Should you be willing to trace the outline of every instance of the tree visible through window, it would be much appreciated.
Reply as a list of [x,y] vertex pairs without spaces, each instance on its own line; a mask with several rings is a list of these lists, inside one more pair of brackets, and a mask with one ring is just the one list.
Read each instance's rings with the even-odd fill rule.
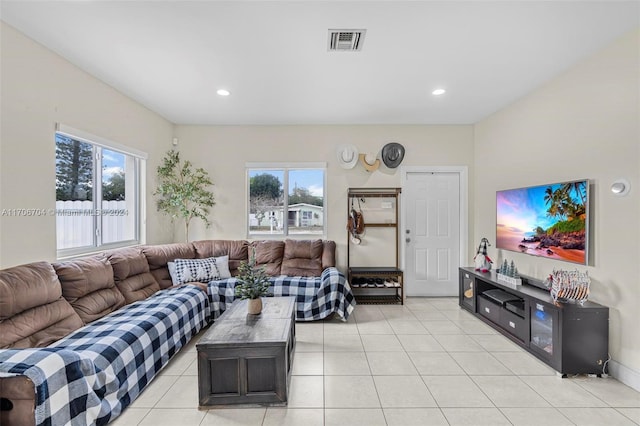
[[[283,193],[282,189],[284,177],[284,171],[271,171],[267,172],[257,171],[250,171],[250,187],[249,191],[250,197],[250,232],[277,232],[279,228],[282,232]],[[278,217],[280,217],[280,223],[278,223]]]
[[56,133],[56,219],[57,247],[60,255],[80,253],[107,244],[135,243],[139,241],[139,205],[138,201],[139,167],[140,159],[128,154],[114,150],[60,133]]
[[256,168],[250,168],[248,172],[249,180],[249,234],[256,234],[265,233],[285,236],[295,234],[324,234],[324,169],[308,168],[280,168],[276,169]]
[[108,201],[125,201],[125,174],[124,165],[126,161],[125,155],[114,151],[103,149],[102,156],[102,192],[103,200]]
[[56,135],[56,201],[91,201],[93,197],[93,145],[79,141],[60,135]]

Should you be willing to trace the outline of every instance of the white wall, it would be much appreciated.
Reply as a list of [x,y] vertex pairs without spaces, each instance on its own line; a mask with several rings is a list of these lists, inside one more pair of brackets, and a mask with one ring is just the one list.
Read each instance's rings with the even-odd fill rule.
[[[192,240],[207,238],[228,239],[238,239],[247,238],[246,200],[246,162],[327,162],[327,168],[327,238],[337,242],[338,267],[346,266],[346,235],[347,205],[346,195],[348,187],[401,187],[399,167],[393,175],[379,171],[369,173],[360,165],[348,170],[341,168],[337,162],[336,149],[339,144],[352,143],[363,153],[377,153],[387,142],[399,142],[405,147],[406,153],[402,165],[451,165],[468,166],[470,175],[473,171],[473,137],[472,126],[252,126],[184,126],[176,126],[176,134],[180,141],[179,148],[183,158],[192,160],[196,166],[204,167],[210,174],[215,184],[214,191],[217,203],[212,210],[212,228],[206,229],[199,223],[194,224],[190,236]],[[180,228],[176,228],[176,240],[182,240],[183,236]],[[470,195],[474,185],[470,182]]]
[[[155,186],[155,170],[164,147],[170,147],[173,125],[169,122],[74,66],[59,56],[23,35],[5,23],[1,23],[1,58],[0,175],[0,209],[55,209],[55,148],[54,137],[55,123],[59,122],[148,153],[147,176],[147,189],[148,211],[146,228],[148,242],[167,242],[173,238],[167,221],[156,214],[151,192]],[[0,216],[0,268],[38,260],[52,261],[56,259],[55,216],[24,217]]]
[[[55,152],[54,135],[55,123],[59,122],[148,153],[147,176],[147,243],[155,243],[184,240],[182,225],[168,226],[170,221],[157,213],[152,193],[155,186],[156,168],[165,152],[170,149],[172,136],[178,136],[183,157],[208,170],[214,179],[217,202],[212,214],[214,226],[205,230],[199,222],[194,224],[190,239],[213,238],[246,238],[245,201],[245,163],[253,161],[321,161],[327,163],[328,238],[337,240],[339,263],[346,266],[346,192],[348,187],[377,186],[400,186],[399,168],[394,174],[368,173],[360,166],[346,171],[337,165],[335,151],[338,144],[353,143],[363,152],[378,152],[384,144],[394,141],[402,143],[407,151],[403,165],[465,165],[473,169],[473,134],[471,126],[221,126],[214,127],[175,126],[2,22],[1,31],[1,81],[2,97],[0,151],[0,210],[26,208],[48,209],[55,207]],[[0,221],[0,268],[36,260],[54,261],[56,257],[55,218],[50,216],[26,217],[1,216]]]
[[[591,180],[591,266],[577,268],[589,272],[592,282],[590,299],[610,307],[610,351],[614,361],[640,374],[640,314],[640,186],[639,31],[627,35],[509,107],[475,125],[475,228],[473,241],[477,243],[484,236],[495,242],[495,190],[585,178]],[[553,269],[575,269],[577,265],[510,252],[500,253],[494,248],[488,252],[495,257],[513,259],[522,273],[540,278],[546,277]],[[622,176],[631,182],[631,193],[625,197],[615,197],[609,190],[611,183]]]

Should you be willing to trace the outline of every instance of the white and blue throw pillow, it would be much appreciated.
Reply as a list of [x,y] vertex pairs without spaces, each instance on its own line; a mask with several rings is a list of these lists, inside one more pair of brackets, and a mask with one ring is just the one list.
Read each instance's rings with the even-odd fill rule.
[[201,282],[206,283],[210,281],[220,279],[218,269],[214,258],[207,258],[203,259],[174,259],[175,271],[175,276],[174,285],[177,285],[192,282]]
[[228,264],[228,256],[222,256],[220,257],[213,257],[201,259],[177,259],[167,264],[172,280],[173,286],[191,282],[200,282],[207,283],[214,280],[219,280],[231,277]]

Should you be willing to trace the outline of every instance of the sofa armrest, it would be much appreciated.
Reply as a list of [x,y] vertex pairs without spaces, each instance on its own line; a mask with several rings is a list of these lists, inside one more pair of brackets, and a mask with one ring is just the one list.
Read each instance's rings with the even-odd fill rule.
[[323,282],[333,280],[331,279],[336,279],[342,281],[343,279],[347,286],[347,284],[345,275],[341,272],[334,266],[331,266],[324,268],[320,277]]
[[[102,385],[101,374],[96,368],[93,361],[74,351],[47,347],[49,348],[10,349],[0,350],[0,375],[15,375],[16,380],[24,381],[23,377],[27,377],[33,386],[33,391],[35,406],[32,410],[35,424],[45,424],[49,421],[53,424],[64,424],[71,418],[80,423],[90,424],[95,422],[100,410],[101,401],[100,396]],[[76,407],[74,400],[84,400],[83,407],[91,407],[78,414],[74,411],[78,408]],[[24,396],[29,395],[30,391],[23,387],[29,384],[24,382],[20,385]],[[69,386],[72,381],[74,386]]]
[[329,240],[325,240],[323,243],[322,264],[322,268],[325,269],[329,267],[336,267],[335,255],[336,249],[336,245],[335,241]]
[[0,425],[7,426],[31,426],[35,425],[35,387],[33,382],[27,377],[23,375],[4,377],[0,376]]

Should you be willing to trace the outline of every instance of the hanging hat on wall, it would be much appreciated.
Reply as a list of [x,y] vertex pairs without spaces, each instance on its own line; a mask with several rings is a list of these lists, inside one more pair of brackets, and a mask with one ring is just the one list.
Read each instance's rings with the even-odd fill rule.
[[352,144],[342,144],[337,147],[337,158],[339,163],[341,167],[345,169],[349,169],[353,168],[356,164],[359,158],[359,153],[357,148]]
[[382,159],[384,163],[387,167],[392,169],[398,167],[403,160],[405,152],[404,147],[400,144],[395,142],[386,144],[382,149]]

